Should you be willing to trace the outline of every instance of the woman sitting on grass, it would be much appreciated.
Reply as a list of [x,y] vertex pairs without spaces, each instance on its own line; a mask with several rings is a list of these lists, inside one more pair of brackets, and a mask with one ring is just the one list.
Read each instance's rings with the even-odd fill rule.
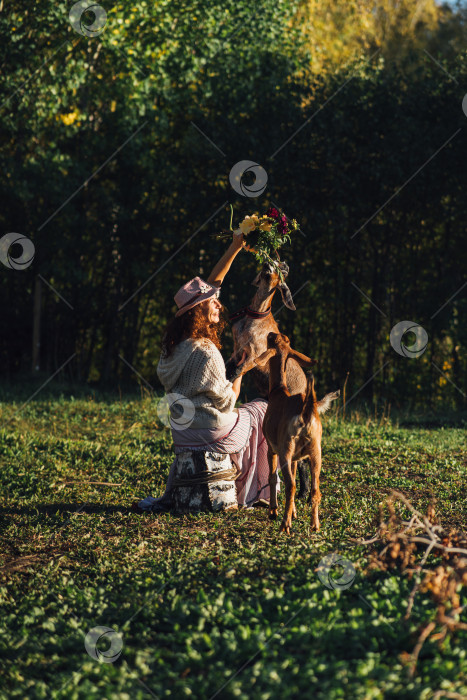
[[[235,257],[245,244],[242,233],[234,233],[231,245],[215,266],[206,282],[197,276],[179,289],[174,298],[178,308],[174,319],[168,324],[163,338],[162,353],[157,369],[158,376],[167,394],[176,394],[185,397],[180,401],[171,402],[171,424],[175,453],[193,450],[229,454],[240,475],[236,478],[237,498],[239,506],[248,506],[269,501],[269,470],[267,458],[267,445],[262,432],[262,424],[267,405],[265,399],[256,399],[235,409],[241,385],[242,376],[230,382],[226,379],[225,366],[220,350],[222,346],[220,338],[226,322],[219,315],[224,308],[219,299],[221,285]],[[158,498],[148,497],[133,505],[138,512],[147,510],[154,512],[171,510],[172,492],[175,469],[175,461],[171,467],[164,495]]]

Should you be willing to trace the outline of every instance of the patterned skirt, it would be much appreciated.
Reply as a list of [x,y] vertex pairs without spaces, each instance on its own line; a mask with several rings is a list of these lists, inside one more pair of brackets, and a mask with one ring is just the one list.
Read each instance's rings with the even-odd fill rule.
[[[188,451],[202,451],[230,455],[231,462],[237,469],[236,487],[238,506],[251,507],[261,499],[269,502],[270,495],[269,482],[269,469],[267,457],[267,444],[262,431],[262,424],[268,403],[262,399],[256,399],[239,407],[237,421],[226,435],[212,439],[213,431],[188,429],[181,431],[172,429],[175,455]],[[171,466],[164,494],[158,498],[149,496],[137,503],[140,509],[154,512],[170,510],[172,505],[172,492],[177,461],[177,457]],[[280,488],[278,476],[276,489]]]

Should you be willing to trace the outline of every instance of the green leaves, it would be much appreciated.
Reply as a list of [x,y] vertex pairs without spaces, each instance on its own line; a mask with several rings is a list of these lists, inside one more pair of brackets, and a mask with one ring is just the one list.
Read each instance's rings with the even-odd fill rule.
[[[67,681],[77,697],[101,698],[111,691],[142,699],[147,693],[135,679],[136,674],[159,698],[165,695],[207,697],[225,684],[223,697],[276,697],[279,682],[282,696],[291,700],[318,685],[325,698],[433,694],[442,675],[445,690],[461,692],[462,636],[441,648],[433,644],[419,662],[419,673],[412,682],[407,679],[403,656],[412,650],[418,628],[434,614],[430,596],[421,594],[416,598],[412,623],[402,621],[413,582],[398,574],[363,575],[367,551],[346,543],[346,537],[369,536],[374,530],[379,504],[392,484],[403,477],[416,507],[423,510],[432,489],[437,494],[440,519],[465,527],[464,512],[452,504],[465,468],[464,433],[457,429],[405,429],[370,421],[344,423],[328,417],[324,425],[321,517],[323,530],[317,535],[308,533],[309,507],[299,502],[291,537],[278,537],[278,526],[258,510],[225,514],[138,516],[127,510],[134,498],[161,494],[172,457],[171,441],[154,427],[153,401],[86,401],[76,396],[73,400],[33,401],[2,436],[0,483],[5,523],[0,539],[0,651],[9,697],[23,697],[26,693],[58,698]],[[124,643],[121,660],[114,664],[100,664],[87,656],[83,640],[87,632],[100,624],[119,631]],[[351,561],[359,573],[346,591],[327,590],[316,575],[320,558],[336,550]],[[109,488],[85,483],[97,475],[108,481],[116,468],[123,485]],[[26,473],[39,477],[25,499]],[[61,479],[77,482],[71,491],[59,487]],[[5,417],[16,407],[2,404]],[[56,435],[48,433],[53,416]],[[77,502],[86,506],[77,514]],[[391,464],[390,478],[383,471]]]

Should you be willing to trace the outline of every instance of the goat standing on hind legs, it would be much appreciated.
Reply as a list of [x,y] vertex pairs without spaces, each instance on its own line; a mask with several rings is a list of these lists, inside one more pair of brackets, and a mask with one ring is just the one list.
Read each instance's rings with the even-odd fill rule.
[[318,508],[321,498],[319,479],[321,468],[321,447],[322,425],[319,415],[329,408],[331,401],[339,397],[340,391],[327,394],[321,401],[317,401],[314,386],[314,379],[312,375],[308,379],[305,393],[291,395],[287,388],[286,377],[286,366],[288,359],[292,358],[303,367],[311,367],[317,362],[291,348],[289,339],[285,335],[272,332],[267,337],[268,349],[256,360],[256,364],[261,367],[269,363],[269,403],[263,422],[263,432],[268,444],[268,453],[270,493],[269,517],[274,520],[278,515],[276,486],[278,462],[284,478],[286,497],[286,507],[280,531],[289,534],[292,521],[292,517],[296,517],[295,497],[296,487],[295,483],[297,460],[306,456],[310,459],[311,483],[311,529],[319,530]]
[[[270,332],[279,333],[279,329],[271,310],[273,298],[277,290],[281,293],[283,303],[288,309],[295,310],[292,295],[286,283],[280,279],[278,272],[271,264],[265,263],[252,284],[258,288],[256,293],[248,306],[230,316],[234,341],[234,352],[231,358],[226,364],[226,377],[231,381],[251,370],[253,379],[260,397],[267,399],[269,388],[269,368],[267,363],[263,368],[254,362],[267,348],[267,337]],[[286,372],[287,387],[291,395],[306,392],[307,382],[305,374],[298,362],[291,358],[287,365]],[[298,467],[300,478],[300,492],[297,497],[306,499],[310,491],[309,475],[306,463],[300,460]],[[280,262],[283,279],[288,276],[289,269],[286,263]]]

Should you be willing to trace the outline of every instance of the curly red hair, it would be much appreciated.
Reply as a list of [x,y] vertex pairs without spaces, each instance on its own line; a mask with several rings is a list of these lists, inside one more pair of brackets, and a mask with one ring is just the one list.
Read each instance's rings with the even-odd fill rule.
[[205,305],[209,303],[209,299],[196,305],[180,316],[172,319],[167,326],[165,330],[162,342],[162,352],[163,356],[167,357],[171,355],[177,345],[183,340],[190,338],[197,339],[202,338],[206,338],[212,341],[219,350],[222,348],[221,337],[223,331],[227,323],[226,319],[221,315],[226,311],[223,305],[220,310],[219,321],[216,323],[209,322],[204,311]]

